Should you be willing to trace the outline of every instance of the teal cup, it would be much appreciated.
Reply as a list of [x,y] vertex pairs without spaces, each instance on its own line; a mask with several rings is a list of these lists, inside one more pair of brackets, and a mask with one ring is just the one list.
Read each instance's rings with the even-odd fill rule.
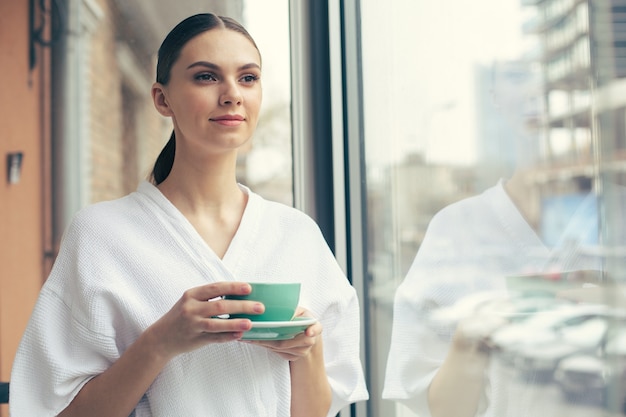
[[260,302],[265,306],[265,311],[261,314],[231,314],[229,318],[246,318],[255,321],[290,321],[294,316],[299,302],[301,285],[300,283],[254,283],[249,283],[252,289],[251,293],[243,296],[235,295],[226,295],[225,299],[250,300]]

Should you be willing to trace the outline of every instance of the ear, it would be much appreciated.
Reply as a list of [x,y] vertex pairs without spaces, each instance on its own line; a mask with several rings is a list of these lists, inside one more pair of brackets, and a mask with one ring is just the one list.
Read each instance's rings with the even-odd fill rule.
[[153,84],[151,91],[153,102],[155,107],[160,114],[167,117],[172,116],[173,114],[169,105],[165,88],[163,85],[157,82]]

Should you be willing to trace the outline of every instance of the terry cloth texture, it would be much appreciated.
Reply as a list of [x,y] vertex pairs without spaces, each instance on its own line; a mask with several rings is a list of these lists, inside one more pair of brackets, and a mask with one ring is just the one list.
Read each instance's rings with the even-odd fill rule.
[[[67,406],[85,383],[111,366],[145,329],[165,314],[187,289],[216,281],[279,282],[300,282],[302,286],[300,304],[322,322],[326,370],[332,386],[333,400],[329,416],[351,402],[362,400],[368,396],[359,359],[359,312],[356,294],[336,262],[318,227],[309,217],[290,207],[265,200],[242,186],[249,198],[240,226],[223,260],[213,252],[183,215],[150,183],[142,181],[137,191],[121,199],[91,205],[78,213],[66,231],[58,258],[42,290],[15,359],[11,377],[10,411],[12,416],[55,416]],[[210,345],[176,357],[164,368],[133,412],[134,416],[288,417],[290,408],[290,379],[288,362],[263,347],[235,341]]]

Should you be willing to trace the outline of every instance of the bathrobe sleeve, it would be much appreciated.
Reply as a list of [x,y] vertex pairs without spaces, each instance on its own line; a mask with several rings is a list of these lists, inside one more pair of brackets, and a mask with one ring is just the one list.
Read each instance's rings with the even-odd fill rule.
[[[444,328],[439,333],[427,325],[430,312],[434,309],[452,302],[453,293],[446,289],[443,281],[437,286],[429,277],[440,276],[441,272],[438,268],[441,263],[441,253],[445,253],[451,248],[445,248],[449,242],[444,243],[437,229],[436,218],[429,227],[431,234],[427,234],[415,259],[405,278],[396,291],[394,299],[392,337],[387,363],[385,381],[382,396],[386,399],[395,400],[403,404],[420,416],[427,417],[431,416],[427,398],[428,388],[444,359],[448,348],[446,341],[450,339],[451,331],[447,335]],[[431,238],[436,232],[439,236],[437,242],[431,242]]]
[[65,233],[59,254],[49,277],[42,289],[18,349],[11,373],[10,410],[13,416],[55,416],[63,410],[90,379],[106,370],[119,356],[119,351],[108,323],[112,321],[106,309],[100,309],[101,315],[90,321],[86,321],[91,299],[85,291],[85,279],[89,278],[92,266],[90,259],[95,248],[91,243],[91,230],[84,216],[77,216]]

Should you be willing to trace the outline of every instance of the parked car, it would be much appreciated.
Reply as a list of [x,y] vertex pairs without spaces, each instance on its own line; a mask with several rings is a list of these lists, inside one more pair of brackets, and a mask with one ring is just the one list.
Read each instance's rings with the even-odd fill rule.
[[596,304],[574,304],[535,313],[532,317],[524,321],[506,326],[494,332],[489,339],[488,343],[504,362],[513,365],[517,353],[529,347],[552,342],[559,339],[559,333],[568,327],[580,324],[590,319],[607,315],[610,310],[607,306]]
[[568,326],[559,327],[553,331],[553,338],[533,343],[534,338],[530,339],[529,343],[525,343],[518,349],[511,353],[513,362],[520,374],[536,381],[550,381],[559,363],[566,358],[577,354],[590,353],[596,352],[606,335],[610,321],[615,320],[610,313],[605,316],[599,316]]
[[432,311],[429,316],[429,324],[433,329],[442,330],[449,332],[453,332],[459,321],[476,313],[480,306],[499,300],[504,299],[508,294],[504,291],[482,291],[480,292],[472,293],[458,300],[452,305],[440,307]]
[[518,323],[526,320],[532,317],[537,313],[555,310],[561,307],[573,305],[573,302],[562,298],[555,298],[552,293],[537,291],[527,292],[509,293],[507,297],[497,298],[478,306],[476,310],[477,314],[495,314],[506,318],[509,323]]
[[565,398],[570,401],[591,400],[601,401],[604,406],[613,411],[625,412],[626,396],[626,327],[620,325],[609,329],[607,336],[597,351],[593,354],[581,354],[572,356],[561,361],[554,372],[554,379],[560,388]]
[[572,305],[571,301],[554,298],[553,294],[543,292],[529,293],[517,293],[497,290],[495,291],[485,291],[473,293],[460,299],[456,303],[433,310],[429,317],[429,323],[432,328],[452,330],[457,326],[459,321],[472,315],[485,316],[492,315],[502,317],[512,323],[523,321],[531,317],[537,312],[551,310],[566,305]]

